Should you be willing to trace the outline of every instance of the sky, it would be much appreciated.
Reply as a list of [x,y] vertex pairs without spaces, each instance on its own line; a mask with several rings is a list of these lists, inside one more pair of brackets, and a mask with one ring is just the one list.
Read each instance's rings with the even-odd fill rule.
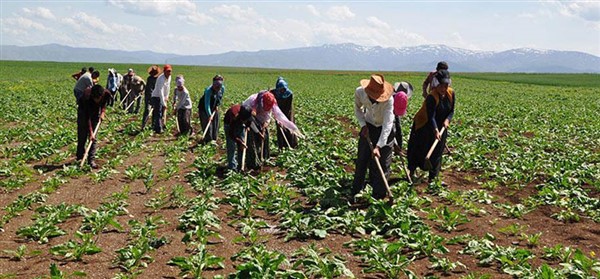
[[116,0],[47,1],[0,0],[1,20],[0,45],[33,46],[53,43],[76,47],[88,47],[136,51],[143,50],[184,55],[216,54],[232,51],[251,51],[292,48],[342,43],[352,43],[365,46],[402,47],[430,44],[439,44],[471,50],[500,51],[517,48],[528,48],[579,51],[600,56],[600,0],[590,1],[354,1],[266,1]]

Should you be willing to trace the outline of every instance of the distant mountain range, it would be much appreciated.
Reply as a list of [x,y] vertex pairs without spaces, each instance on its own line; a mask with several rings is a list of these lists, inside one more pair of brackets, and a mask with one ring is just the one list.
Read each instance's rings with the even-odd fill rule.
[[497,52],[487,51],[476,51],[440,45],[426,45],[397,48],[368,47],[347,43],[277,50],[265,50],[250,52],[239,52],[235,51],[219,54],[186,56],[182,55],[158,53],[150,51],[128,51],[91,48],[77,48],[54,44],[26,47],[7,45],[0,46],[1,50],[0,60],[54,61],[67,62],[84,62],[170,64],[183,65],[221,66],[294,69],[337,70],[400,71],[428,71],[434,69],[437,62],[443,60],[448,62],[452,71],[457,72],[507,72],[552,73],[600,73],[600,57],[581,52],[531,49],[523,48]]

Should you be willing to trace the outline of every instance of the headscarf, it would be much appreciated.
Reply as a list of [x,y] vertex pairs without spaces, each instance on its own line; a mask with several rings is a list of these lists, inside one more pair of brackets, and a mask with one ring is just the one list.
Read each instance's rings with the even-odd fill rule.
[[[284,79],[283,77],[278,77],[275,87],[277,96],[284,99],[289,97],[294,93],[290,90],[289,89],[288,84]],[[282,94],[281,92],[282,90],[280,89],[285,89],[285,90]]]
[[177,86],[184,86],[185,80],[183,76],[182,75],[178,75],[175,80]]

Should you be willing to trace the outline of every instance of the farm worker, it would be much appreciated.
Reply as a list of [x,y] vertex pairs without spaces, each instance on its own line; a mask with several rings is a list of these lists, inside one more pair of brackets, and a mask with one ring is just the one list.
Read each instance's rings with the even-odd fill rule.
[[[198,105],[198,112],[203,133],[207,125],[211,125],[210,126],[204,139],[205,142],[209,142],[217,139],[219,127],[219,118],[218,107],[221,104],[225,89],[223,76],[219,75],[215,75],[212,80],[212,84],[205,89],[204,94],[200,99]],[[212,119],[210,118],[214,111],[214,115]]]
[[435,71],[430,72],[424,81],[422,87],[422,94],[425,99],[427,96],[433,89],[434,88],[439,85],[439,81],[435,78],[437,72],[441,70],[448,70],[448,66],[447,62],[443,61],[439,61],[437,65]]
[[429,170],[429,182],[433,182],[439,173],[441,166],[443,149],[447,138],[447,130],[442,134],[439,132],[443,126],[447,128],[453,117],[456,99],[454,90],[449,86],[450,82],[450,73],[446,70],[439,70],[435,77],[440,83],[425,99],[420,109],[414,117],[409,140],[407,153],[408,161],[408,167],[410,175],[414,177],[414,173],[417,167],[426,170],[426,165],[425,158],[435,139],[440,140],[430,157],[431,167]]
[[152,117],[153,123],[153,128],[156,134],[160,134],[164,131],[165,125],[163,116],[166,111],[166,107],[170,91],[171,74],[172,70],[172,65],[166,64],[163,68],[163,73],[157,78],[154,89],[151,94],[151,101],[153,109],[153,113]]
[[252,113],[252,108],[248,106],[243,106],[239,104],[234,104],[226,112],[224,118],[224,126],[226,142],[227,158],[227,168],[234,171],[238,171],[238,162],[241,162],[243,149],[247,148],[244,135],[244,129],[251,128],[255,133],[259,133],[259,131],[254,123]]
[[[93,77],[92,82],[93,80],[93,85],[97,84],[99,80],[99,74],[97,77]],[[89,67],[88,70],[89,73],[92,73],[96,71],[94,67]]]
[[184,86],[185,82],[183,75],[178,75],[175,80],[176,84],[176,88],[174,91],[173,106],[177,116],[177,120],[179,125],[179,135],[188,135],[192,133],[191,124],[191,113],[192,103],[188,89]]
[[[276,82],[275,89],[271,91],[275,96],[278,106],[286,117],[292,122],[294,122],[293,101],[293,92],[289,89],[288,84],[283,77],[278,77]],[[279,124],[280,123],[276,123],[277,133],[277,143],[279,149],[286,148],[297,148],[297,140],[296,136],[287,130],[283,130]]]
[[[135,77],[135,73],[133,69],[129,68],[128,71],[127,75],[124,76],[123,79],[121,86],[120,91],[122,106],[123,109],[126,109],[133,100],[134,100],[135,96],[135,92],[133,92],[133,78]],[[126,99],[123,101],[124,97]]]
[[149,75],[147,79],[146,84],[144,96],[144,111],[142,119],[142,125],[141,129],[144,129],[148,118],[151,106],[151,99],[153,90],[154,90],[157,78],[162,72],[162,68],[156,65],[152,65],[154,66],[149,67],[147,71]]
[[105,119],[105,114],[106,106],[111,97],[109,91],[104,89],[101,85],[94,85],[94,86],[85,90],[79,101],[77,119],[77,134],[78,140],[76,158],[78,160],[82,160],[84,156],[86,142],[88,138],[92,143],[91,147],[88,153],[88,163],[94,169],[98,167],[94,160],[96,151],[96,137],[92,134],[95,128],[100,119]]
[[280,123],[284,128],[289,130],[293,134],[299,137],[303,137],[303,136],[295,124],[288,119],[279,108],[274,95],[269,91],[265,90],[250,96],[241,105],[250,107],[256,119],[256,125],[259,131],[253,131],[248,133],[248,138],[247,143],[248,147],[246,159],[246,166],[251,169],[257,170],[261,167],[263,160],[269,158],[270,154],[269,149],[268,125],[271,118],[271,112],[276,121]]
[[[386,82],[383,75],[379,74],[372,74],[370,79],[364,79],[360,81],[360,86],[356,88],[354,98],[354,111],[359,124],[361,128],[358,143],[358,150],[352,190],[352,196],[357,194],[365,187],[365,178],[368,167],[370,182],[373,189],[372,197],[378,199],[382,199],[386,197],[387,193],[384,180],[389,176],[390,166],[392,158],[392,148],[394,140],[393,126],[394,118],[393,110],[394,106],[394,100],[392,96],[394,89],[390,83]],[[381,177],[380,173],[376,164],[371,160],[379,160],[380,164],[386,177]]]
[[133,106],[130,102],[130,107],[128,111],[129,113],[133,113],[138,114],[141,103],[141,96],[145,89],[146,83],[140,76],[135,75],[132,80],[132,90],[130,95],[132,95],[133,100],[131,101],[137,103]]
[[74,95],[76,99],[76,102],[79,103],[79,101],[84,92],[87,88],[91,88],[94,84],[93,80],[98,78],[101,74],[97,71],[92,71],[94,72],[87,72],[85,73],[79,78],[74,87]]
[[409,98],[412,96],[413,87],[409,82],[402,81],[394,84],[394,93],[393,97],[394,101],[394,133],[395,143],[394,147],[399,155],[402,148],[403,140],[402,134],[401,123],[401,117],[405,115]]
[[71,77],[72,77],[77,81],[81,76],[87,72],[87,71],[85,67],[82,67],[82,68],[80,72],[77,72],[71,75]]
[[108,71],[107,83],[106,88],[110,92],[112,97],[108,104],[109,106],[113,106],[114,104],[114,99],[116,95],[116,93],[119,87],[119,78],[118,78],[116,70],[113,68],[109,68]]

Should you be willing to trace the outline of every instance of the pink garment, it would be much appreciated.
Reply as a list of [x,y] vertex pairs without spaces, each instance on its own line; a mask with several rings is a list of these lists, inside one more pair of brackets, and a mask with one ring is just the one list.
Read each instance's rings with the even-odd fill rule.
[[[259,92],[248,97],[248,99],[243,102],[243,105],[250,106],[256,113],[256,117],[260,123],[269,123],[271,116],[271,112],[273,112],[273,118],[283,126],[292,132],[299,131],[296,125],[288,119],[278,106],[276,99],[271,109],[272,110],[263,111],[263,104],[259,104],[257,99]],[[269,91],[262,91],[259,93],[265,93]]]
[[407,106],[408,99],[406,93],[403,91],[399,91],[393,96],[394,100],[394,107],[393,111],[396,116],[403,116],[406,114]]

